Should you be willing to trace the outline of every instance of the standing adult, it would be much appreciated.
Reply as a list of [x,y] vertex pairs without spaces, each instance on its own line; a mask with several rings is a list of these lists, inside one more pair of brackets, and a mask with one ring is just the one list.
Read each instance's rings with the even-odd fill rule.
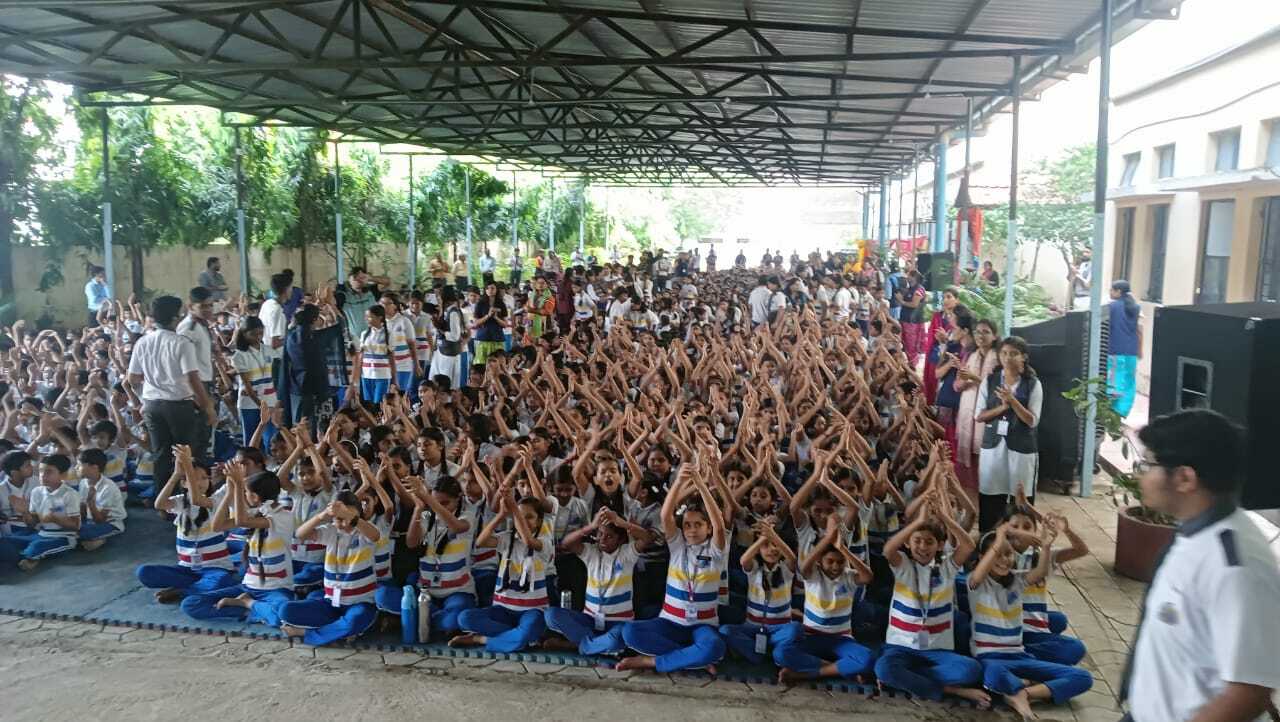
[[1009,498],[1021,489],[1028,499],[1033,499],[1038,469],[1038,447],[1036,434],[1043,401],[1043,387],[1028,363],[1029,348],[1025,340],[1015,335],[1002,340],[999,349],[999,366],[982,383],[979,389],[976,420],[985,424],[979,463],[979,522],[982,533],[992,529],[1002,519]]
[[1275,555],[1257,525],[1237,505],[1244,447],[1241,430],[1220,414],[1203,408],[1157,417],[1137,435],[1145,449],[1135,468],[1144,506],[1177,519],[1178,531],[1161,559],[1143,603],[1142,616],[1120,690],[1120,701],[1129,700],[1129,722],[1175,722],[1208,720],[1235,722],[1277,718],[1270,696],[1280,685],[1280,666],[1275,659],[1280,646],[1280,624],[1275,620],[1274,607],[1280,596],[1280,576]]
[[292,415],[293,420],[308,419],[317,435],[323,431],[332,412],[328,404],[331,394],[331,379],[328,361],[329,350],[342,339],[342,325],[336,317],[325,313],[316,305],[304,304],[294,316],[292,326],[286,338],[285,350],[290,374]]
[[747,259],[743,250],[741,248],[735,258],[735,269],[746,269],[747,263]]
[[769,322],[770,302],[777,283],[776,279],[770,276],[760,275],[756,286],[748,296],[747,302],[751,317],[751,321],[753,328]]
[[509,324],[507,318],[508,313],[501,291],[495,282],[491,281],[485,285],[483,296],[477,301],[474,312],[474,318],[471,324],[472,334],[475,341],[475,364],[482,365],[487,363],[489,355],[504,348],[504,330]]
[[469,284],[469,275],[466,254],[458,254],[452,266],[452,272],[454,281],[454,285],[460,295],[465,292]]
[[1111,285],[1110,296],[1112,300],[1108,306],[1109,329],[1108,342],[1108,393],[1113,398],[1112,407],[1123,418],[1130,414],[1136,395],[1136,378],[1138,362],[1142,355],[1142,339],[1143,331],[1140,305],[1134,300],[1129,282],[1125,280],[1117,280]]
[[294,285],[295,273],[291,268],[286,268],[280,272],[289,285],[281,294],[277,294],[273,288],[267,296],[276,298],[280,303],[287,321],[292,321],[293,315],[302,304],[304,297],[304,293],[302,289]]
[[[273,295],[262,302],[258,316],[264,327],[262,345],[271,361],[271,379],[277,397],[282,403],[282,409],[288,400],[287,381],[284,377],[282,360],[284,351],[284,344],[287,333],[288,322],[281,299],[286,299],[291,285],[289,277],[284,272],[271,275],[270,285]],[[285,418],[284,423],[289,424],[289,420]]]
[[211,299],[215,302],[225,301],[228,288],[227,284],[221,272],[221,260],[217,257],[209,257],[206,261],[206,269],[198,275],[197,285],[208,290],[211,295]]
[[88,313],[87,325],[94,328],[99,325],[98,314],[103,304],[109,302],[109,291],[106,281],[105,268],[91,264],[88,269],[89,279],[84,288]]
[[432,279],[432,284],[433,288],[438,288],[446,283],[449,267],[447,263],[443,258],[442,254],[437,253],[428,264],[428,272]]
[[[194,347],[200,381],[210,398],[215,400],[216,405],[217,394],[215,388],[214,361],[215,345],[209,324],[212,320],[214,304],[211,291],[202,285],[190,289],[188,313],[176,328],[177,333],[190,340]],[[202,424],[196,437],[197,441],[191,448],[196,458],[202,460],[208,459],[212,444],[213,427]]]
[[496,263],[495,259],[491,255],[487,245],[484,250],[484,254],[479,261],[479,269],[482,275],[482,281],[485,286],[493,282]]
[[555,298],[548,287],[546,278],[542,276],[535,276],[533,280],[533,288],[527,299],[525,310],[529,318],[529,335],[528,344],[534,345],[548,329],[548,321],[553,315],[555,311]]
[[135,343],[128,367],[128,381],[143,402],[143,420],[148,432],[154,464],[153,476],[157,485],[161,485],[171,477],[174,466],[173,448],[174,444],[195,446],[199,429],[213,426],[217,419],[215,408],[201,381],[194,343],[176,332],[182,308],[182,300],[173,296],[161,296],[152,301],[151,314],[156,328]]
[[510,274],[509,283],[513,290],[518,289],[521,283],[525,260],[521,255],[518,247],[513,250],[509,265]]
[[959,302],[958,290],[954,287],[949,287],[943,292],[941,312],[934,314],[930,320],[925,334],[926,346],[923,380],[926,403],[934,404],[938,390],[937,363],[935,349],[948,343],[952,329],[953,313]]
[[1089,307],[1091,302],[1092,264],[1090,249],[1083,249],[1075,262],[1068,270],[1068,279],[1071,285],[1073,300],[1072,308],[1076,310],[1082,310]]
[[706,257],[706,273],[714,273],[716,270],[716,262],[717,256],[714,247],[710,248]]
[[365,312],[378,302],[379,286],[388,286],[391,280],[385,276],[372,276],[362,267],[354,267],[348,276],[347,284],[338,290],[336,298],[346,320],[349,339],[359,340],[368,326]]
[[899,295],[901,311],[899,320],[902,327],[902,337],[904,349],[911,367],[915,368],[925,350],[925,330],[924,316],[927,305],[926,294],[922,284],[923,279],[920,273],[914,269],[909,272],[906,285],[901,290]]
[[957,375],[954,385],[961,393],[957,412],[955,457],[956,461],[955,469],[962,486],[967,490],[977,492],[979,455],[986,425],[977,420],[979,390],[984,380],[991,376],[998,364],[998,355],[995,344],[999,336],[994,323],[986,318],[975,322],[972,333],[973,347]]
[[450,389],[458,389],[462,375],[461,361],[465,328],[463,317],[459,304],[459,296],[454,288],[446,287],[440,290],[442,305],[440,327],[440,337],[433,355],[429,375],[433,381],[438,376],[446,376],[450,382]]

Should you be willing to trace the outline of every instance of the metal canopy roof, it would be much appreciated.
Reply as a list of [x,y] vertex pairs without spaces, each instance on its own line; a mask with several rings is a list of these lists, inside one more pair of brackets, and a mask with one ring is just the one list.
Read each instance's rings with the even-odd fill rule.
[[[977,123],[999,111],[1009,99],[1015,57],[1020,55],[1024,98],[1084,67],[1096,53],[1100,2],[1089,0],[515,0],[488,2],[457,0],[167,0],[0,0],[0,71],[66,81],[118,102],[121,92],[147,104],[202,104],[251,117],[228,116],[240,122],[319,127],[378,142],[422,144],[452,153],[568,170],[605,184],[871,184],[910,165],[942,132],[963,125],[970,99]],[[1182,0],[1118,0],[1117,38],[1151,19],[1174,17]]]

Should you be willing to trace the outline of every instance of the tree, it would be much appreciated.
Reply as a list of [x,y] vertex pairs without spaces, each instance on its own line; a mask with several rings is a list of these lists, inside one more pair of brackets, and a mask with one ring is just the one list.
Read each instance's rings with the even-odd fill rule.
[[1093,192],[1096,149],[1094,145],[1082,145],[1068,149],[1064,155],[1054,160],[1041,159],[1026,177],[1026,202],[1020,225],[1020,234],[1035,242],[1036,246],[1032,264],[1031,277],[1035,275],[1042,244],[1046,243],[1060,251],[1068,267],[1092,238],[1094,218],[1092,204],[1085,199]]
[[0,75],[0,303],[10,302],[14,295],[12,246],[18,237],[30,235],[29,224],[35,216],[41,182],[37,171],[45,163],[57,125],[46,106],[50,96],[47,85],[42,81]]

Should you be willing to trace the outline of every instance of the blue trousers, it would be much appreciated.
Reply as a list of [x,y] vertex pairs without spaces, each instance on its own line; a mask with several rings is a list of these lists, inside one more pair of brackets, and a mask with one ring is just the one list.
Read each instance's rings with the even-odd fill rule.
[[388,390],[390,385],[390,379],[371,379],[361,377],[361,389],[363,400],[380,403]]
[[1112,407],[1122,418],[1127,416],[1131,410],[1137,393],[1136,384],[1136,376],[1138,365],[1138,357],[1134,355],[1109,355],[1108,360],[1108,393],[1113,398]]
[[905,691],[916,697],[934,701],[942,700],[945,686],[975,686],[982,677],[981,665],[975,660],[948,650],[917,650],[898,645],[887,644],[883,647],[874,667],[875,674],[884,685]]
[[596,631],[593,617],[585,613],[558,607],[550,607],[545,610],[545,623],[547,628],[562,635],[579,646],[579,653],[585,655],[616,655],[621,653],[626,647],[622,634],[625,623],[620,621],[605,621],[603,631]]
[[1049,689],[1054,703],[1060,705],[1090,689],[1093,681],[1092,675],[1081,668],[1042,661],[1024,653],[996,653],[981,655],[980,660],[983,671],[983,686],[1002,695],[1012,695],[1025,687],[1024,679],[1042,683]]
[[817,676],[825,662],[835,662],[840,676],[849,679],[872,672],[876,658],[875,652],[860,644],[851,637],[808,633],[801,633],[776,647],[772,656],[777,665],[808,676]]
[[[476,598],[473,594],[460,592],[441,599],[432,598],[430,605],[431,633],[433,637],[439,634],[449,634],[460,631],[459,617],[464,611],[476,608]],[[395,615],[399,614],[403,587],[389,581],[378,585],[375,594],[376,605],[379,610]]]
[[81,542],[103,539],[123,533],[120,529],[109,523],[102,523],[90,521],[82,521],[78,534]]
[[395,371],[395,378],[396,384],[402,393],[408,394],[416,391],[414,384],[414,371],[409,371],[405,372]]
[[13,534],[0,538],[0,542],[9,547],[10,551],[4,555],[11,558],[16,553],[17,558],[35,560],[39,560],[75,549],[77,537],[62,537],[48,536],[38,533],[29,534]]
[[310,598],[302,601],[289,601],[280,606],[279,616],[284,624],[307,629],[302,640],[308,645],[323,646],[344,639],[362,634],[372,626],[377,616],[377,611],[372,603],[366,602],[335,607],[327,600]]
[[662,618],[631,622],[623,627],[623,636],[626,646],[642,654],[655,657],[656,672],[663,673],[687,669],[700,669],[716,663],[723,659],[727,648],[724,640],[713,625],[681,625]]
[[[242,426],[242,443],[247,446],[261,421],[261,413],[259,409],[239,409]],[[275,435],[276,429],[273,423],[269,421],[263,433],[261,441],[263,450],[269,450],[271,442]]]
[[472,574],[475,584],[477,592],[477,607],[487,607],[492,605],[493,592],[496,585],[497,576],[497,572],[496,568],[487,568],[483,569],[473,569]]
[[[788,622],[783,624],[763,625],[750,623],[721,625],[719,631],[729,649],[735,652],[741,657],[754,664],[760,664],[765,661],[769,650],[777,650],[779,646],[791,641],[800,634],[801,624]],[[756,637],[760,633],[768,638],[768,648],[764,654],[756,653]]]
[[237,584],[239,577],[233,570],[212,567],[196,570],[179,565],[140,565],[136,571],[136,577],[143,586],[152,589],[179,589],[191,594],[205,593]]
[[307,563],[294,560],[293,564],[294,582],[295,588],[309,586],[321,583],[324,577],[324,563]]
[[[280,609],[284,603],[295,600],[292,591],[284,589],[263,590],[251,590],[240,583],[199,594],[190,594],[180,602],[182,610],[189,616],[195,619],[215,619],[238,620],[261,623],[273,627],[278,627],[280,623]],[[216,607],[217,602],[225,598],[235,597],[245,593],[250,594],[254,600],[251,608],[247,611],[239,606],[220,608]]]
[[488,639],[485,650],[494,653],[508,653],[518,651],[527,647],[539,639],[545,630],[544,608],[517,611],[497,606],[493,607],[466,610],[459,615],[458,622],[462,630],[484,636]]

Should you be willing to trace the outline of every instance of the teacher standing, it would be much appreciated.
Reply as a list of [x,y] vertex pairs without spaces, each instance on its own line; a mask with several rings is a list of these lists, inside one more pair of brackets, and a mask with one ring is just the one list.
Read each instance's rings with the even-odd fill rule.
[[982,383],[979,389],[976,421],[985,423],[979,459],[979,522],[982,533],[992,529],[1001,521],[1010,496],[1021,489],[1028,499],[1033,499],[1038,468],[1038,448],[1036,434],[1043,401],[1043,387],[1029,364],[1029,348],[1025,340],[1015,335],[1001,341],[998,353],[999,365]]

